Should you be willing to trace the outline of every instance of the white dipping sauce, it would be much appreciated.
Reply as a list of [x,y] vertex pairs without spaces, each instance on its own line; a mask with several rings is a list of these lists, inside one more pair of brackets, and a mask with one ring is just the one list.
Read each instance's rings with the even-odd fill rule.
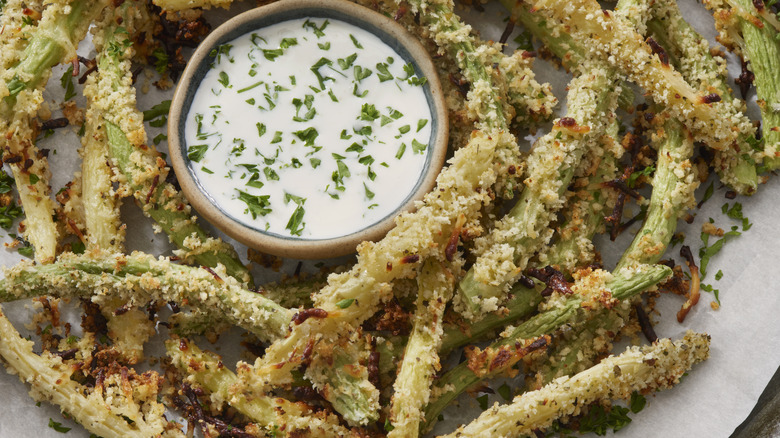
[[212,51],[213,67],[205,76],[194,97],[186,122],[185,135],[187,150],[196,179],[218,207],[243,224],[280,235],[308,239],[323,239],[348,235],[380,221],[400,206],[415,187],[424,167],[431,139],[431,111],[423,89],[425,80],[415,76],[412,68],[390,47],[373,34],[345,22],[318,18],[286,21],[244,35]]

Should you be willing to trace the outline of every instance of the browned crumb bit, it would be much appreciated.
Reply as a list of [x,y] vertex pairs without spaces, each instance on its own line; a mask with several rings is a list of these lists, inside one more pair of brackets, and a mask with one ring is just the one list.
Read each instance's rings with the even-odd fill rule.
[[659,291],[665,293],[672,293],[678,295],[685,295],[690,287],[688,280],[685,279],[685,276],[680,265],[674,265],[674,261],[667,261],[666,265],[671,267],[673,271],[673,275],[665,282],[658,286]]
[[247,252],[247,256],[250,261],[262,267],[274,270],[277,273],[283,264],[283,259],[274,255],[268,254],[249,248]]
[[726,232],[722,229],[711,223],[707,222],[702,225],[702,233],[718,237],[722,237],[725,233]]
[[83,109],[78,107],[74,101],[66,101],[61,106],[63,115],[68,121],[70,125],[75,126],[81,126],[84,122],[85,114]]
[[363,324],[364,330],[389,331],[395,336],[408,334],[411,329],[410,314],[402,308],[396,298],[388,301],[384,304],[384,308]]

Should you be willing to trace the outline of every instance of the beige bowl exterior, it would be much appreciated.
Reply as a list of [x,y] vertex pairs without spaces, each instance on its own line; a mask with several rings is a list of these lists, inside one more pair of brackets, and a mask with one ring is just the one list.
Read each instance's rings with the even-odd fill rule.
[[[394,218],[402,212],[413,210],[415,201],[421,200],[426,193],[432,190],[446,156],[448,139],[448,120],[445,101],[436,69],[427,52],[419,41],[395,21],[369,9],[344,0],[285,0],[242,13],[215,29],[197,48],[184,71],[173,96],[168,124],[169,155],[175,172],[184,194],[199,214],[227,235],[252,248],[277,256],[301,259],[323,259],[354,253],[358,244],[364,241],[375,241],[380,239],[395,225]],[[356,25],[366,24],[365,29],[373,33],[375,28],[388,36],[410,54],[416,66],[427,79],[433,121],[436,126],[430,145],[430,158],[416,189],[396,211],[384,219],[368,227],[349,235],[327,239],[307,239],[270,234],[247,226],[233,219],[217,207],[203,192],[193,176],[185,153],[184,140],[180,130],[185,121],[191,101],[186,99],[196,90],[199,70],[205,68],[211,48],[259,27],[250,27],[252,23],[266,21],[275,16],[281,17],[276,22],[307,16],[306,11],[310,12],[311,16],[341,19]],[[382,38],[386,43],[390,43],[387,38]]]

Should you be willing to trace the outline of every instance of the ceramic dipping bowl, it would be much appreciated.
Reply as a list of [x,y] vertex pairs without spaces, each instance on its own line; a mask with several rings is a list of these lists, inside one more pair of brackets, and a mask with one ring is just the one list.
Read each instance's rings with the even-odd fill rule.
[[[322,259],[353,253],[360,242],[380,240],[394,225],[394,218],[402,212],[412,210],[415,203],[434,187],[436,178],[441,169],[446,155],[448,138],[448,121],[444,97],[436,70],[427,52],[418,40],[395,21],[369,9],[344,0],[285,0],[239,14],[215,29],[197,48],[185,69],[172,99],[168,125],[169,154],[175,172],[184,194],[200,215],[226,234],[248,246],[264,252],[284,257],[303,259]],[[423,168],[411,193],[390,213],[374,223],[341,236],[329,238],[310,238],[271,232],[261,225],[247,225],[221,207],[207,185],[197,177],[196,164],[188,154],[188,146],[185,134],[186,120],[200,84],[212,66],[214,50],[240,36],[277,23],[304,18],[339,20],[361,28],[376,36],[400,55],[403,63],[410,63],[418,77],[425,77],[427,81],[423,86],[431,114],[431,135]],[[311,214],[306,220],[316,221],[316,214]],[[301,66],[301,72],[308,72],[309,66]]]

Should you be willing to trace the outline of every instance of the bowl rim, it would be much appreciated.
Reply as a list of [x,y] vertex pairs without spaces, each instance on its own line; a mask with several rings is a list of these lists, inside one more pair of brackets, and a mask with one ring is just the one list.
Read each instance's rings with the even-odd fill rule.
[[[446,103],[437,70],[429,54],[420,41],[402,26],[390,18],[372,10],[345,0],[285,0],[256,8],[239,14],[217,27],[198,45],[180,78],[172,99],[168,120],[168,147],[172,165],[184,195],[199,214],[210,223],[232,238],[252,248],[277,256],[301,259],[315,259],[330,258],[353,253],[362,241],[379,241],[395,224],[395,218],[401,213],[414,210],[416,202],[421,200],[435,185],[436,179],[444,163],[447,151],[449,131]],[[384,37],[392,38],[407,52],[416,67],[427,79],[426,85],[429,89],[431,115],[436,127],[429,144],[429,157],[417,185],[404,202],[382,219],[369,226],[347,235],[323,239],[306,239],[282,236],[261,231],[241,223],[220,209],[203,190],[192,172],[182,148],[184,141],[180,135],[180,125],[185,122],[189,107],[184,105],[190,92],[194,93],[197,88],[190,87],[199,72],[201,65],[208,60],[208,56],[213,48],[248,32],[244,27],[254,21],[266,20],[270,17],[308,10],[312,10],[311,16],[338,19],[342,16],[348,17],[351,24],[358,26],[388,42]]]

